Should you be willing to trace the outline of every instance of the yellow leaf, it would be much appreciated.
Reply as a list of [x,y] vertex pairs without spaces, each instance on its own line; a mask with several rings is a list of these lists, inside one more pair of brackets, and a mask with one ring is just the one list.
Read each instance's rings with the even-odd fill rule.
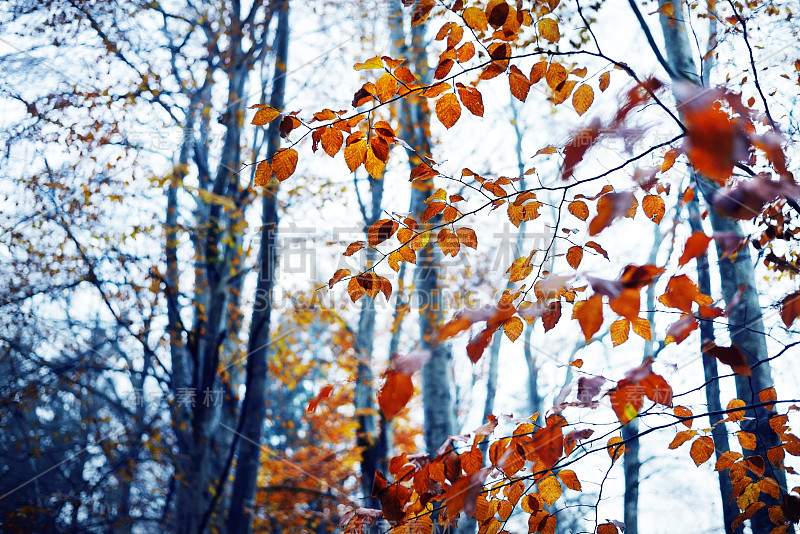
[[697,431],[693,430],[685,430],[687,431],[678,432],[668,447],[670,449],[676,449],[684,443],[690,440],[697,435]]
[[600,90],[604,92],[609,86],[610,82],[610,72],[605,72],[600,75],[599,80],[599,86]]
[[555,476],[549,476],[539,481],[538,486],[539,494],[548,505],[551,505],[555,503],[561,495],[562,491],[561,483],[559,481]]
[[617,436],[609,439],[607,443],[607,447],[608,453],[612,460],[612,462],[616,461],[625,451],[626,446],[622,443],[623,439]]
[[470,7],[465,9],[462,15],[467,25],[472,29],[478,31],[485,31],[488,27],[488,21],[485,13],[482,9],[475,7]]
[[586,112],[593,102],[594,96],[594,92],[590,85],[582,84],[574,91],[572,98],[573,107],[579,115],[583,115]]
[[377,56],[360,63],[356,63],[353,68],[357,71],[364,70],[376,69],[384,67],[383,62],[380,56]]
[[552,43],[557,42],[561,36],[559,30],[558,23],[556,20],[548,18],[543,18],[537,24],[539,31],[541,37]]
[[511,341],[515,341],[521,334],[523,329],[523,323],[519,317],[512,317],[503,323],[503,330],[505,334]]
[[613,322],[610,327],[610,333],[613,345],[615,347],[627,341],[629,337],[631,322],[627,319],[623,318]]
[[399,84],[395,78],[390,73],[384,73],[377,81],[375,85],[376,87],[376,95],[382,103],[385,102],[394,96],[397,92]]
[[251,122],[251,124],[258,126],[264,125],[270,122],[280,115],[278,111],[273,108],[269,106],[265,106],[257,111]]

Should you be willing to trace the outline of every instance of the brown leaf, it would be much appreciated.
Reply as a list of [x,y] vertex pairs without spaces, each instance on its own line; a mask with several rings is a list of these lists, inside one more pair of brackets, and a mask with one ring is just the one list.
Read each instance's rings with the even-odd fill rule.
[[599,78],[599,87],[602,92],[603,92],[609,87],[610,81],[610,72],[608,71],[603,73],[602,73]]
[[271,166],[269,162],[265,160],[258,163],[254,179],[254,185],[261,187],[265,186],[269,183],[272,172]]
[[780,312],[782,320],[786,327],[789,329],[797,317],[800,316],[800,292],[796,292],[786,296],[781,302],[781,308]]
[[511,94],[516,98],[522,102],[525,102],[531,85],[529,78],[523,74],[517,66],[512,65],[509,71],[509,83]]
[[717,358],[721,362],[730,366],[735,373],[744,376],[751,376],[752,371],[747,361],[747,357],[741,349],[736,344],[729,347],[721,347],[712,343],[702,348],[705,355]]
[[376,222],[368,229],[368,241],[370,246],[375,246],[389,239],[398,230],[399,225],[396,221],[389,219],[384,219]]
[[468,87],[460,83],[457,83],[457,90],[462,103],[467,110],[474,115],[482,117],[484,113],[484,107],[481,93],[476,88]]

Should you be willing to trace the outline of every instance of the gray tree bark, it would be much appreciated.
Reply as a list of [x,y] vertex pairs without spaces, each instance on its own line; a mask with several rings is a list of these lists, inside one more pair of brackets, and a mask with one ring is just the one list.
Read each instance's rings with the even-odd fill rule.
[[[256,484],[260,461],[262,428],[266,411],[268,342],[272,305],[272,293],[276,275],[275,270],[278,223],[277,187],[271,184],[265,191],[262,202],[262,230],[259,257],[258,279],[248,344],[248,358],[246,368],[246,392],[240,411],[237,433],[239,437],[236,471],[228,515],[227,530],[232,533],[246,533],[252,531],[252,515],[255,510]],[[284,107],[285,75],[288,59],[289,31],[289,0],[283,0],[278,7],[278,20],[275,40],[276,60],[270,106],[279,110]],[[267,158],[271,159],[278,150],[280,142],[278,121],[273,121],[268,128]]]
[[[769,363],[762,314],[755,282],[754,267],[748,246],[739,251],[734,259],[723,257],[723,252],[718,246],[718,262],[723,296],[728,304],[739,301],[728,314],[728,327],[732,341],[744,351],[752,371],[751,378],[736,376],[737,396],[748,404],[757,403],[759,391],[774,386]],[[688,16],[685,2],[680,0],[673,2],[675,16],[671,17],[661,13],[660,19],[667,55],[671,67],[673,82],[690,81],[698,85],[701,79],[696,66],[684,17]],[[713,181],[696,174],[696,183],[707,202],[711,225],[714,233],[733,233],[742,237],[740,225],[735,220],[721,216],[711,202],[716,188]],[[770,427],[765,413],[758,409],[748,409],[746,413],[751,418],[742,424],[743,429],[756,435],[759,439],[761,455],[766,459],[766,450],[780,444],[780,440]],[[767,514],[767,508],[777,504],[777,500],[765,495],[762,500],[767,506],[758,511],[751,520],[751,526],[754,532],[769,532],[773,526]],[[782,491],[786,491],[785,473],[779,469],[775,470],[771,464],[765,460],[768,474],[776,479]],[[680,96],[676,94],[676,99],[680,108]],[[667,0],[660,0],[662,6]]]

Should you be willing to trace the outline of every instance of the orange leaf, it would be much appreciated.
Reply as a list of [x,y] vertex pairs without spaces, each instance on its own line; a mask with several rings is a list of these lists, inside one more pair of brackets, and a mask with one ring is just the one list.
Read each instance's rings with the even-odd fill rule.
[[743,400],[739,399],[733,399],[727,404],[726,410],[735,410],[731,412],[730,412],[728,416],[728,420],[733,421],[739,421],[743,419],[745,414],[745,410],[736,410],[736,408],[743,408],[747,405]]
[[538,83],[541,79],[545,77],[548,67],[546,61],[541,61],[534,64],[532,68],[530,73],[529,78],[532,84]]
[[477,249],[477,245],[478,243],[476,234],[474,230],[464,227],[456,229],[456,234],[459,241],[462,245],[475,249]]
[[657,195],[646,195],[642,202],[642,208],[648,218],[657,224],[660,223],[665,213],[665,204],[663,199]]
[[736,434],[740,444],[743,449],[755,450],[757,446],[757,440],[755,435],[751,433],[743,431],[738,431]]
[[611,401],[612,407],[620,422],[624,425],[634,419],[640,410],[643,404],[643,398],[644,388],[629,379],[624,379],[619,381],[617,386],[609,391],[608,395]]
[[613,345],[615,347],[623,343],[628,340],[631,322],[627,319],[623,318],[613,322],[610,326],[610,333]]
[[561,457],[563,453],[563,445],[564,441],[562,431],[563,427],[567,424],[566,419],[559,415],[549,415],[546,420],[546,427],[536,431],[533,437],[532,445],[536,455],[546,468],[551,468]]
[[343,135],[341,131],[332,127],[327,127],[322,130],[321,139],[321,143],[324,150],[331,157],[335,156],[339,151],[343,143]]
[[679,260],[679,265],[682,266],[686,264],[693,259],[698,257],[705,252],[712,239],[701,231],[696,231],[687,240],[684,250]]
[[605,72],[600,75],[599,80],[599,87],[602,92],[603,92],[609,87],[610,81],[610,72]]
[[332,286],[350,274],[350,269],[338,269],[333,276],[329,281],[329,288],[332,288]]
[[519,317],[512,317],[503,324],[503,331],[508,338],[512,341],[514,341],[521,335],[523,328],[523,323]]
[[580,219],[584,221],[588,218],[589,214],[589,210],[587,204],[583,201],[579,200],[575,200],[568,205],[568,209],[571,214]]
[[690,440],[697,435],[697,431],[693,430],[685,430],[677,433],[675,437],[669,445],[668,448],[671,449],[676,449],[684,443]]
[[589,108],[593,102],[594,98],[594,92],[590,85],[582,84],[574,91],[572,98],[572,103],[574,108],[579,115],[583,115]]
[[635,201],[635,197],[630,192],[623,192],[621,193],[609,193],[601,197],[598,202],[597,207],[598,214],[590,221],[589,230],[591,236],[597,235],[619,217],[625,215],[629,212]]
[[390,99],[396,94],[399,87],[398,81],[390,73],[385,73],[375,82],[376,94],[381,103]]
[[319,403],[324,399],[329,397],[333,390],[333,386],[327,383],[320,391],[308,404],[307,409],[307,413],[313,413],[316,409]]
[[600,328],[603,322],[602,297],[595,295],[587,300],[574,303],[572,318],[578,320],[585,338],[586,344],[590,341],[592,337]]
[[738,459],[743,457],[743,454],[733,451],[726,451],[720,456],[715,465],[715,471],[721,471],[725,469],[729,469]]
[[263,187],[269,183],[272,171],[270,163],[267,161],[262,161],[258,163],[254,179],[254,185]]
[[583,251],[582,247],[578,246],[571,246],[568,250],[566,255],[566,259],[568,263],[573,269],[577,269],[579,266],[583,257]]
[[459,119],[461,112],[461,108],[454,93],[447,93],[436,101],[435,108],[436,115],[440,122],[448,129],[454,125]]
[[447,228],[443,228],[439,231],[437,241],[444,255],[448,255],[455,257],[458,253],[460,249],[460,244],[457,235],[448,229]]
[[281,182],[285,181],[287,179],[295,172],[298,160],[298,154],[294,149],[289,148],[278,151],[273,157],[272,162],[272,169],[277,179]]
[[545,77],[547,83],[550,88],[555,90],[560,85],[566,81],[567,77],[567,72],[563,65],[557,62],[552,62],[549,66],[546,72]]
[[366,290],[364,288],[359,282],[358,277],[354,277],[350,279],[347,287],[347,291],[353,303],[357,301],[366,294]]
[[562,489],[561,484],[556,476],[548,476],[538,482],[537,486],[539,494],[548,506],[552,506],[560,497],[562,493]]
[[608,453],[613,463],[625,452],[626,448],[621,437],[611,437],[607,443],[607,447]]
[[[676,416],[683,417],[692,417],[693,414],[691,410],[685,407],[681,406],[676,406],[673,411]],[[681,422],[687,427],[691,428],[692,424],[692,419],[688,419]]]
[[351,243],[343,254],[345,256],[352,256],[354,253],[363,248],[363,243],[359,241]]
[[[760,402],[765,403],[777,400],[777,395],[776,391],[774,387],[770,387],[762,390],[759,393],[759,398]],[[768,410],[772,410],[773,404],[768,404],[764,406]]]
[[407,375],[392,371],[389,371],[384,384],[378,394],[378,402],[381,409],[387,419],[392,419],[408,402],[412,397],[414,389],[411,378]]
[[598,525],[597,530],[597,534],[618,534],[619,532],[617,528],[613,523],[608,522]]
[[715,447],[713,440],[706,435],[695,440],[692,444],[690,451],[690,456],[698,467],[709,459],[712,455],[714,453]]
[[[351,142],[350,139],[357,134],[353,134],[348,139],[347,145],[344,150],[344,157],[347,165],[351,172],[354,172],[358,167],[364,163],[366,159],[367,147],[366,139],[356,139]],[[360,134],[363,136],[363,132],[357,132]]]
[[279,116],[281,114],[276,110],[269,106],[264,106],[257,111],[251,122],[251,124],[258,126],[264,125],[270,122]]
[[692,303],[695,302],[702,306],[707,306],[713,303],[711,297],[700,292],[696,284],[685,275],[681,275],[671,277],[666,288],[666,292],[657,299],[667,307],[675,308],[687,313],[691,313]]
[[678,149],[671,149],[664,154],[664,160],[660,168],[661,172],[665,172],[673,166],[677,156],[682,152]]
[[362,62],[356,63],[353,67],[356,71],[382,68],[384,67],[382,59],[378,56],[377,56]]

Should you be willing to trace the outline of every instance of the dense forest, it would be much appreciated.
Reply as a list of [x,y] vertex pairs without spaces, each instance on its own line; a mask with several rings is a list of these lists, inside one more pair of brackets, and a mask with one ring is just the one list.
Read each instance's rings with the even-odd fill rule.
[[353,533],[792,533],[800,519],[800,440],[795,429],[800,422],[800,187],[795,176],[800,136],[800,28],[797,1],[605,0],[5,0],[0,9],[0,532]]

